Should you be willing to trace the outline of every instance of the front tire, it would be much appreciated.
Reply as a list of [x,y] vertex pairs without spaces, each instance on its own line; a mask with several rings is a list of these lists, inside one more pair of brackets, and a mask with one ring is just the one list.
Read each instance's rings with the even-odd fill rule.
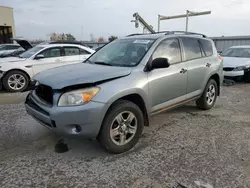
[[249,83],[250,83],[250,72],[248,72],[245,76],[245,81]]
[[135,146],[140,138],[143,131],[144,125],[144,121],[143,114],[140,108],[135,104],[130,101],[120,100],[115,102],[112,106],[107,113],[103,122],[102,127],[99,134],[97,138],[100,144],[106,151],[117,154],[125,152],[129,150]]
[[3,78],[3,85],[6,90],[10,92],[21,92],[28,88],[29,79],[26,74],[20,71],[16,70],[15,70],[7,73]]
[[211,109],[214,105],[216,101],[218,92],[218,86],[215,80],[211,79],[208,82],[202,95],[196,102],[197,107],[203,110],[207,110]]

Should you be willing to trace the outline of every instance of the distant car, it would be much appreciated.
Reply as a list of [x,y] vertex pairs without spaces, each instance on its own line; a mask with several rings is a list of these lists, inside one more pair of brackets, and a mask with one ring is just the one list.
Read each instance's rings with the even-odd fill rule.
[[[0,45],[0,58],[13,57],[15,57],[28,50],[33,47],[27,40],[21,39],[12,38],[12,40],[18,43],[19,44],[6,44]],[[1,47],[2,45],[2,49]]]
[[61,66],[78,63],[82,62],[95,52],[95,51],[91,49],[80,44],[74,43],[50,42],[37,45],[35,47],[31,48],[32,47],[27,41],[25,43],[24,40],[22,45],[25,49],[30,48],[30,49],[16,57],[9,57],[0,59],[0,81],[5,89],[11,92],[17,92],[26,90],[29,85],[30,81],[34,75],[45,70]]
[[8,54],[10,54],[21,48],[23,48],[18,44],[1,44],[0,47],[0,57],[4,57]]
[[224,66],[223,68],[224,72],[224,77],[227,78],[235,80],[239,80],[243,79],[248,82],[250,82],[250,45],[248,46],[234,46],[227,49],[221,53],[222,58],[223,56]]

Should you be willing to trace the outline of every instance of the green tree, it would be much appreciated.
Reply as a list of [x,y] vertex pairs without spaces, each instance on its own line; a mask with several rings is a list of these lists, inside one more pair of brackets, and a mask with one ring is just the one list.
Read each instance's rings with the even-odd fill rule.
[[119,37],[115,36],[111,35],[113,36],[111,36],[108,38],[109,42],[110,42],[117,39]]

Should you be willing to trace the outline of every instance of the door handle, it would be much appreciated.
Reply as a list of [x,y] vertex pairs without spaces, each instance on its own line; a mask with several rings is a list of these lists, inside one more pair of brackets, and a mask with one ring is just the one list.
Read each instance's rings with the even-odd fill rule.
[[210,67],[211,65],[211,63],[207,63],[206,66],[206,67]]
[[183,74],[187,72],[187,69],[182,68],[180,71],[180,73],[184,73]]

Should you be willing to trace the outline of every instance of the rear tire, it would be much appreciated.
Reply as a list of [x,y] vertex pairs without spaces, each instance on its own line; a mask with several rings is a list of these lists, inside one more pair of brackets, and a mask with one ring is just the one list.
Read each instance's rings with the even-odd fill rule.
[[27,89],[29,83],[29,79],[27,75],[21,71],[15,70],[8,72],[3,78],[2,82],[5,89],[10,92],[21,92]]
[[119,100],[113,104],[107,113],[104,119],[101,129],[97,138],[100,144],[106,151],[117,154],[125,152],[129,150],[134,147],[137,143],[142,134],[144,126],[144,121],[143,114],[140,108],[135,104],[129,101],[123,100]]
[[203,110],[207,110],[211,109],[214,105],[216,101],[218,93],[218,86],[215,80],[211,79],[208,82],[202,95],[196,102],[197,107]]

